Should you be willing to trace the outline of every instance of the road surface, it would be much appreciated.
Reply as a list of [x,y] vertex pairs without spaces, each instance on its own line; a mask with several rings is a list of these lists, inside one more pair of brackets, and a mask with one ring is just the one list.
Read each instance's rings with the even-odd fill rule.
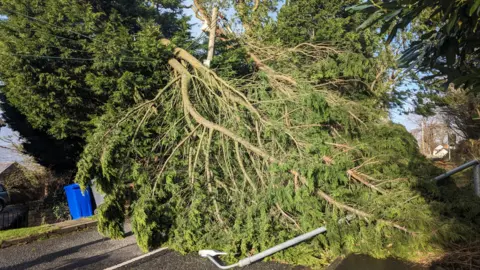
[[[28,244],[0,249],[0,269],[97,269],[103,269],[117,265],[144,254],[139,249],[136,244],[134,236],[130,234],[129,236],[121,240],[110,240],[99,235],[95,229],[92,229],[43,240]],[[213,270],[219,269],[211,264],[208,260],[195,255],[184,256],[169,250],[165,250],[121,268],[119,269],[190,269]],[[304,269],[299,267],[295,268],[285,265],[270,263],[259,263],[242,269],[249,270],[273,270]]]

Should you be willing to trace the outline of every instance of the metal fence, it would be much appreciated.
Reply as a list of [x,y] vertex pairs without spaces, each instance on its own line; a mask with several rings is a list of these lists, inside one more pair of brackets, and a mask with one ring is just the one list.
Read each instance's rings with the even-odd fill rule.
[[19,228],[28,227],[28,214],[29,212],[28,207],[11,207],[13,208],[8,208],[6,209],[2,212],[0,212],[0,230],[5,230]]

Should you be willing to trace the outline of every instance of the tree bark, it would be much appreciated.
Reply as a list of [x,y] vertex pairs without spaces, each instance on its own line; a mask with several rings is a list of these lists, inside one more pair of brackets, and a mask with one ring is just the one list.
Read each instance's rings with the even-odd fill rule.
[[208,51],[207,58],[205,62],[205,66],[210,67],[210,64],[213,59],[214,54],[214,50],[216,33],[217,24],[218,8],[214,7],[212,11],[212,15],[211,22],[209,30],[209,38]]

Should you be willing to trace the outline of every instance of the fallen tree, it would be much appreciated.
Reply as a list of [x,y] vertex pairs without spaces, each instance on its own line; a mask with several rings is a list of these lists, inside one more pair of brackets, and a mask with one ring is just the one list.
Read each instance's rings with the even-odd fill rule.
[[[384,120],[386,112],[344,98],[336,93],[334,84],[313,85],[306,81],[285,74],[291,81],[282,79],[269,67],[240,80],[226,81],[183,49],[174,47],[168,40],[160,40],[161,44],[170,47],[173,57],[168,61],[171,81],[152,99],[141,102],[127,111],[105,114],[90,138],[78,166],[79,170],[76,180],[84,186],[95,176],[98,186],[106,195],[106,202],[100,207],[99,230],[112,237],[121,237],[125,212],[125,201],[131,199],[130,215],[138,243],[143,250],[166,243],[170,247],[186,253],[209,247],[229,252],[231,258],[252,254],[319,226],[326,225],[329,232],[306,243],[275,255],[275,259],[286,262],[310,265],[325,265],[341,254],[356,252],[382,257],[391,255],[411,259],[439,247],[445,239],[453,240],[461,237],[462,227],[452,233],[450,225],[453,221],[439,216],[422,195],[420,182],[431,177],[436,171],[418,152],[415,140],[404,128]],[[342,53],[331,48],[314,47],[316,57],[330,53]],[[133,183],[133,196],[127,197],[127,183]],[[287,53],[297,54],[299,50],[283,50]]]

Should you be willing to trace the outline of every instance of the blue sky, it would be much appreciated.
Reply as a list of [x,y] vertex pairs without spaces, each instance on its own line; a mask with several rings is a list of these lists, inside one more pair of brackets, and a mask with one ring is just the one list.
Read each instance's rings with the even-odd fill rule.
[[413,121],[416,119],[420,118],[420,116],[413,114],[409,114],[407,115],[402,113],[400,110],[396,109],[391,109],[390,112],[390,117],[393,122],[401,124],[405,126],[408,131],[410,131],[413,129],[417,128],[417,124]]

